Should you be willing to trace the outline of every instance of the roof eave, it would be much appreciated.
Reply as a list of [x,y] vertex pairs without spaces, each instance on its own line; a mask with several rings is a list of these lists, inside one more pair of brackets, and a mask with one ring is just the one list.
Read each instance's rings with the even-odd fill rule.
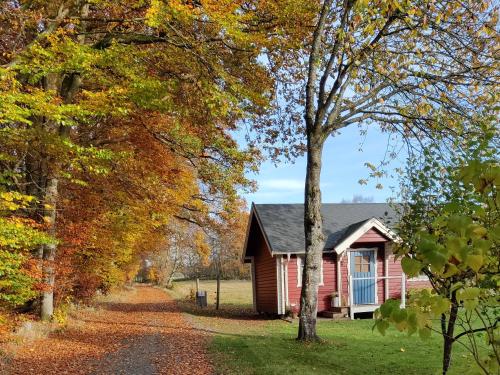
[[255,208],[253,212],[254,212],[256,218],[260,229],[263,236],[268,249],[271,255],[272,256],[274,256],[276,254],[273,250],[273,248],[272,248],[266,232],[261,220],[257,209],[254,203],[252,203],[252,208]]
[[251,258],[247,254],[248,247],[248,243],[251,227],[253,217],[255,216],[260,230],[264,238],[267,247],[272,257],[277,253],[273,252],[273,251],[261,221],[259,217],[258,212],[254,203],[252,203],[251,209],[247,226],[245,241],[242,254],[242,258],[241,260],[243,264],[247,260]]
[[389,228],[376,218],[373,218],[369,220],[354,232],[333,248],[335,252],[340,255],[345,251],[359,238],[370,229],[374,228],[378,230],[385,236],[390,240],[394,242],[399,242],[400,240],[396,233]]
[[254,203],[252,203],[251,209],[248,220],[246,231],[246,235],[244,244],[243,248],[242,257],[241,259],[242,263],[245,263],[245,259],[246,261],[248,257],[246,256],[247,250],[248,242],[250,231],[252,220],[254,212]]

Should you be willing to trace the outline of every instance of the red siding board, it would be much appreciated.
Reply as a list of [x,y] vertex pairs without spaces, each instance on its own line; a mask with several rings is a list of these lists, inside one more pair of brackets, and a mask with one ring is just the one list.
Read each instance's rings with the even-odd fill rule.
[[366,232],[361,237],[357,239],[355,243],[364,243],[383,242],[387,242],[389,238],[387,238],[377,230],[373,228],[371,229],[370,229]]
[[262,246],[256,254],[254,259],[255,263],[255,270],[256,280],[255,280],[257,292],[256,297],[256,308],[258,312],[277,313],[277,289],[276,266],[276,261],[274,257],[272,257],[266,247]]
[[349,297],[348,292],[349,288],[348,271],[348,252],[346,252],[341,255],[341,269],[342,291],[342,300],[341,302],[343,306],[347,306],[349,303]]
[[[319,285],[318,296],[318,312],[329,310],[331,302],[331,294],[336,291],[336,257],[332,254],[325,254],[323,257],[323,285]],[[288,267],[288,297],[290,306],[296,305],[297,307],[300,306],[300,301],[301,287],[297,285],[298,276],[297,269],[297,259],[293,255],[287,265]]]
[[255,295],[256,309],[258,312],[273,313],[278,313],[277,298],[277,286],[276,263],[276,258],[272,257],[260,228],[255,220],[252,224],[250,234],[252,241],[249,243],[251,247],[250,251],[254,255],[255,277]]

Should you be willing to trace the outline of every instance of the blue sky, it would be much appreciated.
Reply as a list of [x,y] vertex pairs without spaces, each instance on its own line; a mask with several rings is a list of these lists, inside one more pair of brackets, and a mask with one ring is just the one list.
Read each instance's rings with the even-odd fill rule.
[[[372,197],[374,202],[385,202],[389,197],[394,196],[391,187],[397,187],[397,180],[391,176],[394,168],[403,166],[405,155],[403,151],[386,168],[389,176],[377,180],[369,178],[367,186],[359,184],[358,180],[368,178],[370,171],[365,165],[366,161],[378,166],[386,153],[389,134],[381,132],[375,125],[369,129],[366,135],[361,135],[359,129],[354,125],[343,130],[327,141],[324,148],[321,186],[323,203],[334,203],[339,202],[343,199],[351,200],[354,195],[361,195],[365,197]],[[249,205],[253,202],[258,203],[303,203],[304,180],[306,165],[305,157],[295,159],[295,163],[281,163],[276,166],[271,161],[266,161],[261,165],[260,174],[249,173],[247,176],[257,181],[258,189],[255,193],[243,194]],[[380,182],[384,187],[378,190],[375,186]],[[237,135],[237,139],[245,138]]]

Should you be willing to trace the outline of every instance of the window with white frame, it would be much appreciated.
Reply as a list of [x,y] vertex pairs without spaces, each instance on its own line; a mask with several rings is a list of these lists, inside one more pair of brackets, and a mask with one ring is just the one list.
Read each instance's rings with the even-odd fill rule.
[[[302,285],[302,277],[304,265],[304,256],[297,256],[297,287],[301,287]],[[320,266],[320,280],[319,284],[320,286],[324,285],[323,278],[323,261],[322,259]]]

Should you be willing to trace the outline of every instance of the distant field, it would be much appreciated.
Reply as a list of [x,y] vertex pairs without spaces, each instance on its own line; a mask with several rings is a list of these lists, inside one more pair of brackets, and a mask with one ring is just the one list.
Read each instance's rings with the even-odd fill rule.
[[[221,306],[228,305],[237,305],[243,307],[250,307],[253,305],[252,288],[251,281],[243,280],[221,280],[220,302]],[[188,281],[178,281],[174,282],[174,286],[171,294],[178,299],[185,299],[190,295],[191,290],[196,291],[196,283],[193,279]],[[216,280],[200,280],[200,290],[207,291],[208,297],[208,304],[211,305],[215,304],[216,296]]]

